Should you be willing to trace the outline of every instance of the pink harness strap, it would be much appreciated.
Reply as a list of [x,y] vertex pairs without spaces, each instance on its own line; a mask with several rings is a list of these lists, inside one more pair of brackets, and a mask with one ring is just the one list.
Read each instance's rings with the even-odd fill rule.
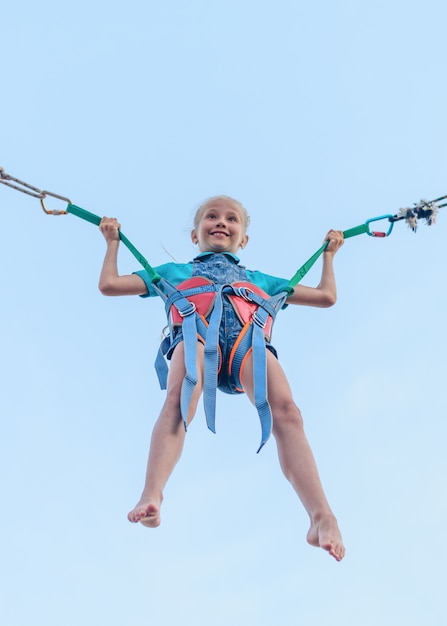
[[[259,306],[255,303],[237,294],[228,294],[228,298],[243,326],[252,320],[253,315]],[[187,298],[196,308],[197,313],[202,317],[206,319],[213,309],[216,294],[212,291],[186,296]],[[212,281],[200,276],[194,276],[185,280],[176,287],[179,291],[212,285]],[[253,292],[267,300],[270,296],[258,286],[244,281],[235,283],[231,283],[233,287],[243,289],[248,293]],[[175,306],[171,306],[171,318],[173,326],[181,326],[183,321],[182,317]],[[269,316],[264,331],[265,337],[269,342],[272,330],[273,319]]]
[[[212,311],[216,295],[213,291],[187,296],[187,300],[194,304],[197,312],[201,317],[206,318],[210,313]],[[196,276],[186,280],[177,285],[176,289],[180,291],[213,284],[211,281],[203,277]],[[170,313],[173,326],[182,325],[183,319],[174,305],[170,308]]]
[[[253,315],[258,308],[257,304],[248,300],[241,295],[231,294],[227,295],[239,319],[243,325],[252,320]],[[187,296],[188,300],[195,305],[197,313],[203,318],[207,318],[213,309],[215,298],[215,292],[205,292]],[[181,291],[214,284],[208,279],[198,276],[185,280],[175,288]],[[253,292],[265,299],[269,299],[269,295],[256,285],[243,281],[232,283],[232,287],[244,289],[247,293]],[[170,313],[173,326],[178,326],[182,324],[183,320],[176,307],[171,305]],[[269,315],[264,331],[267,341],[270,341],[273,319]]]
[[[258,308],[257,304],[246,299],[239,295],[234,294],[229,294],[228,297],[235,311],[243,325],[252,320],[253,315]],[[231,284],[237,288],[243,288],[248,292],[253,292],[265,299],[268,300],[270,296],[257,286],[251,283],[242,281]],[[269,316],[264,329],[264,333],[267,341],[270,341],[273,321],[272,317]]]
[[[184,346],[186,375],[182,384],[181,399],[181,411],[183,416],[187,416],[194,389],[198,381],[197,362],[197,341],[204,343],[203,380],[203,392],[205,411],[208,427],[215,433],[215,403],[216,387],[219,381],[219,371],[223,364],[220,349],[221,323],[225,302],[230,303],[242,326],[235,343],[231,348],[229,363],[224,363],[235,383],[236,391],[242,391],[241,374],[249,356],[253,354],[254,400],[261,421],[262,437],[258,452],[270,436],[272,428],[272,417],[267,397],[266,358],[266,349],[265,340],[269,341],[272,327],[277,312],[287,298],[287,291],[274,296],[270,296],[257,286],[247,281],[241,281],[230,284],[220,284],[196,275],[175,287],[166,282],[169,288],[166,304],[170,328],[175,325],[182,326]],[[160,354],[165,355],[172,344],[171,333],[163,343]],[[165,385],[166,375],[164,371],[160,380]]]

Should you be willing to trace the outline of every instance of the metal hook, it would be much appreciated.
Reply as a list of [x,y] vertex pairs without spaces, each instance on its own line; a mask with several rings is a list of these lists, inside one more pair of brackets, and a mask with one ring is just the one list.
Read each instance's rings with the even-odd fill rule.
[[[366,225],[368,226],[368,230],[367,234],[374,237],[388,237],[393,229],[394,224],[392,220],[393,215],[386,214],[378,217],[371,218],[366,221]],[[389,219],[390,224],[386,232],[370,231],[369,226],[370,223],[376,221],[384,220]]]
[[[63,215],[68,213],[67,211],[59,210],[47,210],[44,199],[48,196],[50,196],[68,203],[68,204],[72,204],[68,198],[45,190],[42,190],[10,175],[5,172],[4,168],[0,167],[0,182],[17,190],[37,198],[40,199],[42,208],[47,215]],[[16,184],[11,183],[12,180]]]
[[43,211],[48,215],[64,215],[69,213],[65,210],[47,210],[44,199],[48,196],[64,201],[71,205],[72,203],[70,199],[65,197],[51,192],[44,190],[46,191],[42,191],[42,196],[40,200]]

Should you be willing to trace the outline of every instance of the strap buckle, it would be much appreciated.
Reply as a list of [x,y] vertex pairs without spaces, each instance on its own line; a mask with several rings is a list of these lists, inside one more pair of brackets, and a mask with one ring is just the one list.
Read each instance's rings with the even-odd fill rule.
[[236,294],[241,297],[245,300],[249,302],[253,302],[253,298],[252,296],[255,292],[251,288],[244,286],[242,287],[237,287],[235,290]]
[[259,308],[253,313],[252,317],[252,321],[257,324],[257,325],[263,329],[266,327],[269,315],[267,314],[262,320],[259,314],[259,312],[263,310]]
[[188,301],[189,305],[189,307],[185,307],[183,310],[177,309],[178,312],[181,317],[184,318],[196,312],[196,307],[195,303]]

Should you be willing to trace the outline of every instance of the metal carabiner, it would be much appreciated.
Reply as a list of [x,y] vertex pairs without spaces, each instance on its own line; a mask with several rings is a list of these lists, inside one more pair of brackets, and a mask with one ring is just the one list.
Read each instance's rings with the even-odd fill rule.
[[41,205],[44,212],[48,215],[65,215],[69,212],[65,210],[47,210],[44,200],[47,196],[53,197],[60,200],[67,202],[70,206],[72,203],[70,199],[66,197],[44,190],[40,198]]
[[47,210],[44,199],[48,196],[50,196],[60,200],[65,201],[69,204],[72,204],[68,198],[45,190],[42,190],[28,183],[17,178],[13,177],[5,172],[4,168],[0,167],[0,182],[10,187],[28,195],[38,198],[40,200],[43,211],[48,215],[63,215],[68,213],[67,211],[59,210]]
[[[394,223],[392,214],[386,214],[381,216],[380,216],[366,220],[365,224],[368,226],[368,230],[367,235],[375,237],[381,237],[383,238],[389,236],[393,229]],[[391,224],[386,232],[376,231],[371,231],[369,228],[369,223],[377,221],[388,219]]]

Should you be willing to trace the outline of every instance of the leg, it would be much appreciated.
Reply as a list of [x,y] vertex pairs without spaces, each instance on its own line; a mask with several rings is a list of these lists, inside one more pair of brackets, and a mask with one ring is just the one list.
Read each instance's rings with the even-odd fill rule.
[[[273,433],[276,440],[281,468],[285,476],[291,483],[302,502],[310,518],[311,525],[307,537],[309,544],[326,549],[338,562],[343,558],[345,550],[336,519],[330,508],[322,487],[314,457],[304,432],[301,414],[293,399],[290,387],[280,364],[271,352],[267,351],[268,397],[273,417]],[[243,373],[243,386],[253,403],[253,372],[251,356]]]
[[[129,522],[141,522],[148,527],[157,527],[160,523],[160,508],[163,498],[163,489],[181,455],[185,437],[185,431],[180,409],[180,396],[182,383],[185,375],[184,356],[183,342],[176,347],[171,360],[167,389],[166,399],[152,433],[146,475],[145,485],[140,499],[136,506],[128,515]],[[199,379],[192,398],[187,420],[188,425],[193,418],[202,389],[203,367],[203,348],[200,343],[198,347],[197,366]]]

